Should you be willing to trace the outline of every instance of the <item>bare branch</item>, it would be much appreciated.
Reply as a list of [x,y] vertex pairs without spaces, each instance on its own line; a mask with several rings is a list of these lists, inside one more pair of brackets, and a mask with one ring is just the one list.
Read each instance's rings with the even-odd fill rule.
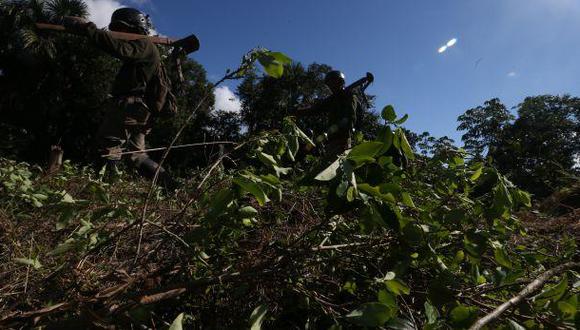
[[569,262],[556,267],[545,272],[529,284],[515,296],[506,302],[499,306],[492,312],[483,317],[473,324],[470,330],[478,330],[497,319],[505,312],[511,308],[516,306],[529,296],[538,290],[549,280],[554,276],[567,270],[580,267],[580,262]]

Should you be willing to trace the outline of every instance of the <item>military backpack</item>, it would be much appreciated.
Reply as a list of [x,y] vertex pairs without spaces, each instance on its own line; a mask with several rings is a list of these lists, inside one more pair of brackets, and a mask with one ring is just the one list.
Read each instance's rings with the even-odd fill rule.
[[145,94],[145,101],[150,110],[153,115],[161,117],[171,117],[176,115],[178,111],[177,101],[175,96],[172,91],[172,84],[169,78],[164,65],[160,63],[151,79],[149,80]]

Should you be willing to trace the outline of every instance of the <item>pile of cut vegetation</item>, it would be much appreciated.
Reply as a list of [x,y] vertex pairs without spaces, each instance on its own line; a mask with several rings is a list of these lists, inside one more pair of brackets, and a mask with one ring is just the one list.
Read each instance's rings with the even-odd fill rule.
[[[398,121],[389,111],[384,116],[386,123],[374,141],[362,141],[331,164],[303,152],[304,144],[315,145],[289,118],[283,130],[248,138],[205,169],[192,173],[175,194],[150,188],[150,183],[126,174],[109,183],[91,169],[66,163],[61,171],[48,177],[37,167],[5,159],[0,161],[0,327],[101,328],[281,328],[336,329],[356,327],[378,327],[399,329],[480,328],[578,328],[578,253],[575,236],[567,233],[546,239],[540,231],[526,229],[514,213],[531,206],[530,195],[518,189],[487,163],[470,161],[462,150],[450,149],[433,156],[415,156]],[[235,165],[227,169],[221,165],[224,159]]]

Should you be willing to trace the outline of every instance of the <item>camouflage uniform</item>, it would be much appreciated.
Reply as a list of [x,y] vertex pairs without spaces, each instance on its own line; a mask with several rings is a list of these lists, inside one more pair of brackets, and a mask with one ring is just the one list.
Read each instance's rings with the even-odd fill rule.
[[308,116],[326,114],[328,119],[328,130],[327,128],[328,139],[325,150],[325,159],[334,159],[346,150],[351,148],[352,140],[352,135],[356,119],[357,110],[360,103],[357,96],[349,90],[343,90],[332,95],[318,104],[308,109],[299,112],[297,116]]
[[[115,79],[112,92],[113,99],[106,112],[104,120],[98,132],[98,147],[103,154],[109,155],[106,158],[113,161],[122,159],[120,155],[110,155],[124,151],[122,150],[136,151],[145,149],[145,137],[150,131],[149,121],[150,113],[144,99],[147,83],[155,73],[161,61],[159,51],[150,39],[146,38],[130,41],[114,39],[107,31],[97,29],[93,24],[87,30],[87,35],[93,44],[114,57],[120,59],[123,63],[121,68]],[[130,154],[129,157],[134,166],[139,167],[149,156],[145,153]]]

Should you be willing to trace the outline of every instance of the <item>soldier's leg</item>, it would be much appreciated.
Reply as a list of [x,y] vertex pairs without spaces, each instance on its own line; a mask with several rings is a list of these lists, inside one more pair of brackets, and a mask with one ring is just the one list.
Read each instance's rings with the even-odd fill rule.
[[110,104],[105,111],[105,116],[97,132],[97,148],[100,155],[100,158],[97,163],[101,166],[106,164],[116,172],[116,164],[120,161],[122,157],[120,154],[123,150],[123,146],[125,143],[127,138],[124,124],[125,116],[123,109],[116,102]]
[[[148,124],[149,116],[149,112],[147,108],[143,103],[139,101],[128,107],[125,129],[128,137],[126,146],[129,151],[141,151],[145,150],[146,144],[145,140],[146,136],[150,131]],[[137,169],[142,176],[152,179],[157,171],[159,167],[158,163],[149,158],[148,154],[144,152],[130,154],[128,158],[133,166]],[[162,167],[159,170],[158,182],[167,189],[176,189],[176,183]]]

